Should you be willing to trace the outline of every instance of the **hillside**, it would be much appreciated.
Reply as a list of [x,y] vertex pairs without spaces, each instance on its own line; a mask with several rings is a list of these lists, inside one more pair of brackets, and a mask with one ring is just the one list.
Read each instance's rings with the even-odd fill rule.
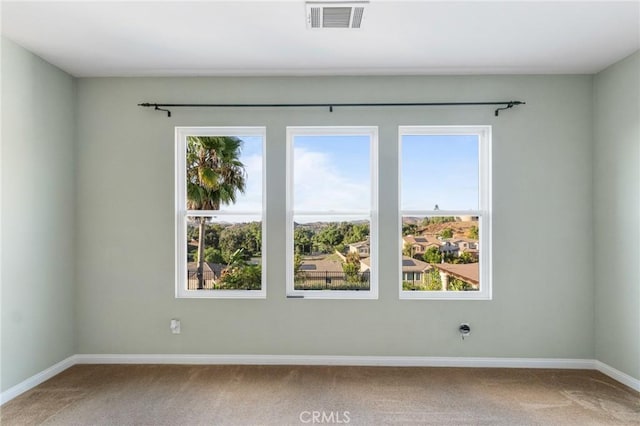
[[478,226],[478,221],[458,221],[439,223],[431,223],[426,225],[422,225],[422,218],[405,217],[403,219],[403,223],[408,224],[414,224],[418,225],[416,235],[437,235],[445,229],[447,228],[451,228],[455,238],[468,238],[469,230],[474,226]]
[[469,230],[474,226],[478,225],[478,221],[473,221],[469,222],[452,222],[446,223],[430,224],[424,227],[419,227],[419,234],[428,234],[437,235],[442,231],[447,228],[451,228],[453,232],[454,238],[468,238]]

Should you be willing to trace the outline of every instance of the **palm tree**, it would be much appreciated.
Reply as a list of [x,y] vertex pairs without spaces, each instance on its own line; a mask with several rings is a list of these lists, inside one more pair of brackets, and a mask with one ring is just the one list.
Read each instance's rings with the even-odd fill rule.
[[[188,136],[187,141],[186,166],[187,176],[187,210],[218,210],[221,206],[235,203],[237,194],[245,191],[247,177],[244,165],[239,159],[242,145],[242,141],[235,137],[229,137],[217,136],[213,137],[203,136]],[[198,289],[202,289],[204,285],[203,272],[206,217],[196,217],[199,224],[198,253],[198,268],[197,272],[198,282]]]

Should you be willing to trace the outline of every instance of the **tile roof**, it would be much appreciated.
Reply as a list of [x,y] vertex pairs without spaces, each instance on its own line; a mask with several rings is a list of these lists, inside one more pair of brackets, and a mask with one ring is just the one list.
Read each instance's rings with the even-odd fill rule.
[[479,282],[479,263],[459,264],[455,264],[442,263],[438,264],[434,264],[431,266],[448,274],[471,284],[477,285]]

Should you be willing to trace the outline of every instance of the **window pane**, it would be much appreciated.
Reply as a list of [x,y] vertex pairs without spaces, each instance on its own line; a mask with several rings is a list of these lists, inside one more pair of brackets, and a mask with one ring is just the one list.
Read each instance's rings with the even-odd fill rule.
[[293,211],[340,211],[369,210],[371,205],[370,137],[357,135],[341,136],[297,136],[293,137]]
[[[187,217],[186,245],[187,249],[187,290],[260,290],[262,279],[262,224],[259,216],[228,216],[206,217]],[[198,262],[201,257],[203,262]]]
[[479,222],[477,217],[469,216],[443,216],[421,217],[403,216],[402,223],[402,275],[403,291],[479,291]]
[[261,136],[187,136],[186,152],[187,210],[220,210],[252,212],[262,211],[262,147],[263,142]]
[[369,240],[370,222],[367,217],[358,218],[354,217],[342,218],[334,216],[321,218],[308,216],[294,216],[294,260],[293,264],[294,290],[370,290],[371,260],[371,249]]
[[479,177],[478,136],[474,135],[403,135],[401,159],[402,163],[401,178],[401,210],[477,210],[479,201]]

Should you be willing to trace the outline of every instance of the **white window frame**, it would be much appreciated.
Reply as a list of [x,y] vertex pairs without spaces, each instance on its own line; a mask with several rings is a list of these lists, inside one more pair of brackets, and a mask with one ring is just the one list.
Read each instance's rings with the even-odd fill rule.
[[[266,127],[210,127],[175,127],[175,136],[175,251],[176,255],[175,298],[262,299],[266,298],[266,269],[267,265],[266,236],[267,227],[266,216]],[[222,209],[218,210],[186,210],[186,144],[187,136],[262,136],[262,206],[260,211],[230,211]],[[262,223],[261,274],[261,290],[187,290],[187,260],[186,237],[187,233],[186,216],[212,216],[213,217],[235,216],[260,217]]]
[[[491,198],[492,182],[491,148],[492,138],[492,126],[484,125],[482,126],[400,126],[398,134],[398,178],[399,238],[401,246],[399,252],[398,262],[400,270],[399,293],[400,299],[413,300],[419,299],[426,300],[492,300],[492,253],[491,249],[492,231],[492,202]],[[479,291],[404,291],[402,285],[402,224],[404,216],[419,216],[430,217],[453,216],[465,216],[468,215],[477,216],[479,220],[479,239],[478,243],[479,255]],[[474,135],[478,137],[479,184],[478,191],[479,199],[478,210],[402,210],[402,138],[406,135],[439,135]]]
[[[378,299],[378,278],[379,274],[378,253],[378,126],[294,126],[287,127],[286,168],[286,213],[287,217],[286,240],[286,295],[290,298],[317,299]],[[299,136],[370,136],[370,175],[371,204],[369,210],[311,211],[293,211],[293,205],[294,189],[293,174],[294,159],[293,146],[294,137]],[[293,266],[294,256],[294,215],[339,216],[352,216],[357,217],[368,216],[370,221],[370,289],[366,291],[344,290],[294,290]]]

